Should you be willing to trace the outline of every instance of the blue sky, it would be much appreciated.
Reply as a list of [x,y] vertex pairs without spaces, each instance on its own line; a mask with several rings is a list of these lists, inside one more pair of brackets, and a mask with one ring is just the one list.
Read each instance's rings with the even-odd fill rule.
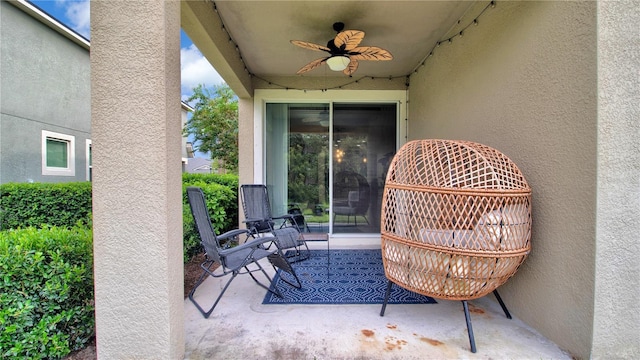
[[[186,100],[192,93],[192,89],[199,84],[203,84],[207,87],[211,87],[219,84],[223,82],[222,78],[202,55],[185,33],[181,31],[181,86],[182,100]],[[89,0],[31,0],[30,2],[34,4],[59,21],[83,36],[90,40],[90,23]]]

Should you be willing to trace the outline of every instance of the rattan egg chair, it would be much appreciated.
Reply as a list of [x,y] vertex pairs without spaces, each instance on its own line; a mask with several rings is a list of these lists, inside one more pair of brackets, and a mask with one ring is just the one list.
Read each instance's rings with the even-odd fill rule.
[[417,140],[405,144],[393,158],[387,176],[382,200],[381,219],[381,244],[383,263],[388,282],[387,293],[380,315],[384,315],[389,292],[394,284],[418,293],[440,299],[462,300],[472,353],[476,351],[467,302],[493,292],[507,317],[511,317],[496,289],[514,274],[530,252],[531,222],[531,189],[518,167],[502,153],[488,146],[468,141],[436,140]]

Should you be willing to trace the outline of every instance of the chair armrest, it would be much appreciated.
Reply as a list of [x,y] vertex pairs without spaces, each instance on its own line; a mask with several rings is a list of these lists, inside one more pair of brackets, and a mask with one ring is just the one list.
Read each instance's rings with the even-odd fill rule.
[[284,214],[286,215],[276,216],[278,217],[273,217],[273,219],[293,219],[294,217],[294,215],[288,214]]
[[248,218],[246,219],[241,222],[246,223],[247,223],[263,221],[267,221],[269,219],[255,218]]
[[269,236],[265,237],[257,238],[252,240],[231,248],[220,250],[218,253],[222,256],[226,256],[233,253],[249,248],[254,250],[258,248],[265,243],[274,241],[276,238]]
[[217,236],[218,240],[224,240],[228,238],[237,236],[243,234],[249,234],[250,232],[249,230],[245,229],[236,229],[229,231]]

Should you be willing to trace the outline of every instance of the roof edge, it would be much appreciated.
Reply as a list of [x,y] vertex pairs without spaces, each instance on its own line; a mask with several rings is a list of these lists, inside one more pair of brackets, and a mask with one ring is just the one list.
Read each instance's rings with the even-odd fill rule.
[[85,38],[70,28],[60,22],[33,4],[25,0],[9,0],[7,1],[34,18],[62,35],[85,49],[90,51],[90,42]]

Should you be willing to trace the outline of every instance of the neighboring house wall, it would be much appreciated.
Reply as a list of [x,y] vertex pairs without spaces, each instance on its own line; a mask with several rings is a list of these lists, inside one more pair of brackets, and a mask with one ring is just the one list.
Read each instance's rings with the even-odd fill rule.
[[[87,179],[87,142],[90,138],[91,129],[90,118],[90,66],[88,49],[72,41],[10,3],[1,1],[0,37],[1,57],[0,78],[1,82],[0,119],[0,183],[13,182],[54,182],[83,181]],[[73,137],[75,151],[68,156],[74,159],[74,175],[43,175],[42,158],[42,130]]]
[[[181,128],[184,129],[188,121],[188,113],[193,112],[193,108],[184,102],[181,102]],[[187,159],[193,156],[193,154],[190,154],[187,149],[188,147],[188,140],[186,136],[183,136],[182,141],[182,155],[183,163],[186,163]]]
[[499,2],[496,7],[482,17],[481,23],[450,44],[440,46],[417,73],[411,76],[409,122],[410,139],[433,138],[464,139],[480,142],[501,150],[520,167],[533,190],[532,199],[533,213],[532,252],[516,275],[500,291],[512,312],[563,348],[581,358],[590,358],[593,329],[596,237],[597,143],[597,41],[596,2]]
[[[183,136],[181,145],[182,149],[182,171],[186,173],[189,166],[189,162],[193,156],[193,152],[189,150],[190,146],[187,137]],[[193,108],[183,101],[181,104],[181,129],[184,129],[188,121],[188,113],[193,112]]]
[[[90,55],[88,42],[31,5],[24,2],[11,2],[1,1],[1,57],[0,78],[1,82],[0,115],[0,183],[15,182],[58,182],[90,180],[88,156],[91,139]],[[45,136],[60,137],[73,143],[69,157],[73,159],[72,171],[59,171],[43,169],[43,130]],[[190,156],[187,152],[187,136],[182,138],[182,161],[185,165]],[[183,101],[181,117],[183,127],[192,108]]]
[[188,173],[199,173],[208,174],[212,173],[212,167],[211,160],[203,158],[193,157],[195,158],[190,158],[188,162],[185,167],[184,171]]

